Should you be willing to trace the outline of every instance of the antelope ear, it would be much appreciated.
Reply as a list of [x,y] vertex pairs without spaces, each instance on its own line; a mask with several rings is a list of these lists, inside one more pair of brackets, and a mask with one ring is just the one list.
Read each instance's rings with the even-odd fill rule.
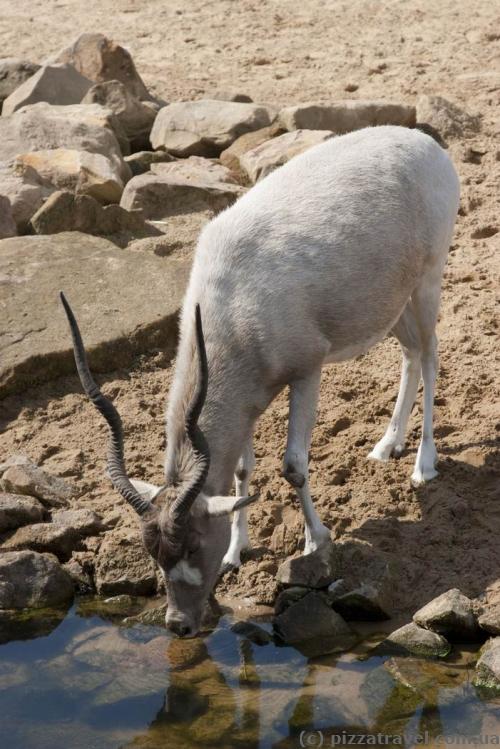
[[131,483],[138,493],[144,498],[150,501],[153,501],[161,491],[163,488],[162,486],[158,486],[141,480],[130,479]]
[[207,513],[212,516],[219,516],[228,514],[241,509],[258,500],[259,495],[255,494],[255,495],[243,497],[231,497],[217,496],[205,497]]

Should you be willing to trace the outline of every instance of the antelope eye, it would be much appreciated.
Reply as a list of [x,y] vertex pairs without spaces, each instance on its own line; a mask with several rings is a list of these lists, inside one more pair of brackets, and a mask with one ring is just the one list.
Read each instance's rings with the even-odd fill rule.
[[187,553],[188,557],[192,555],[199,549],[200,545],[200,540],[198,534],[194,534],[188,539],[187,549]]

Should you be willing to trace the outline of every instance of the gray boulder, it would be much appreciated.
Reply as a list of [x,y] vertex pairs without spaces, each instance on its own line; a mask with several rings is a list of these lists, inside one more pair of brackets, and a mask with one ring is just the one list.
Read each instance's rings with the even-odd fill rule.
[[0,547],[2,551],[26,550],[54,554],[60,561],[65,562],[70,558],[73,550],[77,547],[81,537],[79,533],[70,526],[51,523],[39,523],[18,528],[8,539],[3,541]]
[[52,524],[60,526],[69,527],[77,533],[80,538],[101,533],[104,529],[104,525],[100,516],[93,511],[87,508],[72,510],[57,510],[52,512],[51,516]]
[[481,689],[496,693],[500,693],[500,637],[496,637],[489,640],[482,648],[480,657],[476,665],[475,675],[473,679],[473,684]]
[[317,550],[309,554],[287,559],[280,566],[277,573],[277,580],[284,585],[301,586],[312,588],[322,588],[328,586],[331,582],[339,577],[339,563],[338,554],[335,547],[331,542],[327,542]]
[[83,104],[98,104],[113,111],[125,134],[131,143],[133,150],[148,146],[150,133],[158,111],[147,102],[142,102],[121,82],[117,80],[112,80],[96,84],[89,89],[82,100]]
[[474,135],[480,130],[481,124],[480,117],[470,114],[456,105],[441,96],[423,95],[418,99],[416,111],[418,123],[424,123],[436,131],[444,138],[460,138]]
[[151,134],[151,142],[154,149],[163,148],[177,156],[197,155],[210,157],[217,156],[242,134],[268,126],[274,117],[268,108],[248,103],[225,102],[210,100],[200,100],[189,102],[175,102],[164,107],[158,112]]
[[421,657],[445,657],[451,651],[451,646],[443,636],[419,626],[413,622],[401,627],[390,634],[382,644],[382,648],[387,645],[391,649],[402,650],[409,654]]
[[329,597],[332,607],[347,620],[369,621],[384,620],[391,618],[386,609],[386,603],[379,588],[371,584],[362,584],[358,588],[336,595],[329,589]]
[[247,151],[239,158],[240,166],[254,183],[267,175],[296,156],[310,148],[331,138],[333,134],[331,131],[315,130],[307,130],[303,129],[285,133]]
[[40,65],[15,58],[2,58],[0,61],[0,113],[2,110],[2,102],[29,78],[35,74],[40,67]]
[[315,592],[311,592],[291,605],[273,619],[273,627],[277,636],[286,643],[297,646],[311,657],[328,653],[341,651],[351,646],[357,638],[342,617],[331,609],[321,594]]
[[0,239],[12,237],[17,235],[17,227],[14,219],[13,212],[10,200],[7,196],[0,195]]
[[330,105],[323,105],[311,103],[302,104],[286,107],[279,112],[279,122],[285,129],[290,131],[299,129],[330,130],[337,134],[343,134],[366,127],[381,125],[393,125],[413,127],[416,121],[416,111],[414,106],[375,100],[343,100]]
[[473,602],[457,589],[451,589],[434,599],[414,614],[413,621],[420,626],[442,635],[451,641],[475,641],[480,636],[480,632],[474,610]]
[[55,606],[67,603],[73,597],[73,584],[70,577],[61,567],[56,557],[50,554],[42,554],[31,551],[14,551],[0,554],[0,609],[19,609],[31,607],[37,608]]
[[73,43],[55,55],[52,62],[67,63],[75,67],[78,72],[97,84],[106,81],[117,80],[124,84],[131,93],[139,99],[147,100],[152,98],[137,71],[130,53],[124,48],[100,33],[83,33],[75,39]]
[[6,116],[25,106],[41,102],[59,105],[79,104],[92,85],[92,81],[81,75],[73,66],[66,64],[58,64],[54,65],[46,65],[40,68],[33,76],[29,78],[6,98],[3,104],[2,114]]
[[97,592],[101,595],[111,596],[123,594],[136,595],[149,595],[155,592],[157,584],[154,562],[144,548],[138,532],[120,528],[110,532],[106,535],[99,549],[95,566],[95,580]]
[[479,626],[485,631],[493,635],[500,635],[500,603],[497,603],[486,608],[481,614],[478,619]]
[[13,465],[4,472],[0,484],[4,491],[38,498],[45,505],[49,507],[64,507],[75,494],[74,487],[62,479],[49,474],[33,463],[21,465]]
[[[21,237],[1,240],[0,272],[3,277],[4,314],[9,326],[9,336],[4,345],[0,369],[0,394],[19,392],[32,385],[74,371],[74,363],[68,326],[59,299],[59,290],[64,289],[77,315],[94,371],[109,371],[110,360],[114,367],[126,366],[134,356],[146,350],[172,345],[176,337],[177,317],[189,274],[189,262],[166,259],[118,248],[109,241],[75,232],[45,236]],[[28,489],[4,488],[9,491],[39,495]],[[137,293],[137,289],[147,289],[147,295]]]
[[43,505],[36,498],[17,494],[7,493],[0,493],[0,533],[15,529],[28,524],[41,522],[44,518],[45,512]]

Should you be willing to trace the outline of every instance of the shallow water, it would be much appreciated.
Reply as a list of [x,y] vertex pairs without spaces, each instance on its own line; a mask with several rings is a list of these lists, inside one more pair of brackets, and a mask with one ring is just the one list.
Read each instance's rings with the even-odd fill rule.
[[[31,638],[12,640],[0,646],[0,746],[10,749],[155,749],[166,748],[253,749],[340,746],[351,742],[412,747],[419,741],[435,747],[460,736],[462,745],[483,737],[483,743],[493,744],[500,731],[500,699],[477,693],[471,682],[475,654],[470,650],[456,649],[446,661],[438,663],[413,658],[366,656],[368,642],[349,653],[309,660],[295,649],[268,644],[261,647],[232,632],[230,615],[223,616],[214,632],[202,638],[181,641],[170,638],[163,628],[141,625],[125,628],[92,613],[96,609],[74,606],[64,619],[51,616],[37,638],[35,624],[23,624],[13,636]],[[258,623],[270,632],[269,623]]]

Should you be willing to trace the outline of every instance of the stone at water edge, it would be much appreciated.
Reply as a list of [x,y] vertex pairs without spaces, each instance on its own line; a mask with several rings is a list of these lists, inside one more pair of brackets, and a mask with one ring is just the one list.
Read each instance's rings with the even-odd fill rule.
[[0,533],[16,529],[22,526],[40,522],[44,519],[46,512],[39,500],[34,497],[10,493],[0,493]]
[[301,104],[287,107],[281,110],[278,118],[280,123],[285,129],[290,131],[299,129],[324,130],[330,130],[337,134],[343,134],[366,127],[381,125],[392,125],[414,127],[416,120],[416,111],[414,106],[375,100],[343,100],[331,105],[325,105],[310,103]]
[[279,582],[285,585],[296,586],[302,586],[312,588],[323,588],[339,577],[339,558],[334,544],[328,541],[317,550],[312,553],[288,559],[280,565],[276,577]]
[[126,529],[117,529],[106,534],[98,551],[95,567],[95,580],[97,592],[101,595],[111,596],[120,594],[141,595],[150,595],[156,591],[157,584],[155,567],[151,558],[144,548],[140,536],[139,530],[133,531]]
[[500,637],[491,638],[482,648],[480,657],[476,665],[476,671],[473,679],[473,683],[476,687],[497,693],[500,693]]
[[140,100],[148,100],[152,98],[137,71],[130,53],[124,48],[100,33],[83,33],[74,40],[72,44],[56,54],[51,62],[69,63],[78,71],[92,81],[97,83],[106,81],[117,80],[124,84],[129,91]]
[[419,626],[413,622],[403,626],[391,633],[379,647],[382,651],[386,646],[390,651],[394,645],[396,650],[401,649],[409,654],[422,657],[445,657],[449,654],[451,647],[447,640],[443,636]]
[[66,525],[60,525],[46,522],[21,527],[0,544],[0,551],[30,550],[42,553],[49,553],[55,555],[62,562],[68,561],[73,551],[79,544],[82,535],[71,527]]
[[70,577],[61,567],[56,557],[50,554],[42,554],[31,551],[14,551],[0,554],[0,609],[12,609],[35,608],[55,606],[67,603],[73,596],[73,584]]
[[3,101],[29,78],[35,74],[40,67],[40,65],[27,61],[16,58],[0,58],[0,113]]
[[310,589],[302,586],[294,586],[283,589],[275,599],[274,610],[275,615],[278,615],[282,613],[291,605],[298,601],[310,592]]
[[[0,194],[0,239],[12,237],[17,235],[17,227],[14,218],[12,206],[8,197]],[[0,190],[2,189],[0,183]]]
[[4,491],[38,498],[43,504],[49,507],[64,507],[75,494],[75,488],[70,484],[59,477],[53,476],[31,462],[30,464],[10,466],[3,474],[0,484]]
[[484,631],[494,635],[500,635],[500,603],[487,607],[480,615],[478,619],[478,624]]
[[92,85],[92,81],[81,75],[72,65],[62,64],[43,66],[31,77],[7,97],[3,103],[2,115],[6,116],[25,106],[40,102],[44,102],[59,105],[79,104]]
[[211,157],[218,155],[232,144],[237,138],[245,133],[269,126],[275,115],[269,108],[247,103],[239,103],[208,100],[199,100],[190,102],[176,102],[163,107],[157,115],[151,134],[151,142],[154,149],[163,148],[176,156],[186,156],[195,155]]
[[475,641],[482,638],[474,610],[473,602],[457,589],[451,589],[431,601],[413,615],[413,621],[420,626],[442,635],[451,641]]
[[306,130],[302,129],[284,133],[245,152],[239,159],[240,166],[254,183],[268,175],[277,168],[308,149],[331,138],[334,134],[328,130]]
[[422,95],[418,100],[416,110],[418,122],[427,124],[439,133],[443,138],[458,138],[470,136],[476,134],[481,129],[481,121],[479,116],[471,115],[443,97],[437,96]]
[[[67,321],[59,299],[59,290],[64,291],[77,316],[94,374],[109,371],[111,360],[115,368],[124,367],[138,354],[158,348],[169,351],[174,346],[177,336],[177,321],[190,270],[190,261],[165,258],[118,248],[108,240],[74,232],[47,236],[30,236],[1,240],[0,273],[5,280],[2,289],[5,316],[9,323],[9,338],[5,341],[0,362],[0,397],[75,371],[71,340]],[[137,293],[137,289],[147,289],[147,295]],[[16,492],[14,487],[5,490]],[[34,493],[27,490],[18,493]]]
[[272,641],[272,637],[266,630],[259,626],[250,622],[239,621],[231,626],[231,631],[236,634],[245,638],[256,645],[261,646],[268,644]]
[[341,594],[333,594],[329,589],[329,597],[332,607],[347,620],[370,621],[385,620],[390,619],[390,615],[387,611],[386,603],[384,597],[376,586],[371,584],[363,584],[359,587]]

